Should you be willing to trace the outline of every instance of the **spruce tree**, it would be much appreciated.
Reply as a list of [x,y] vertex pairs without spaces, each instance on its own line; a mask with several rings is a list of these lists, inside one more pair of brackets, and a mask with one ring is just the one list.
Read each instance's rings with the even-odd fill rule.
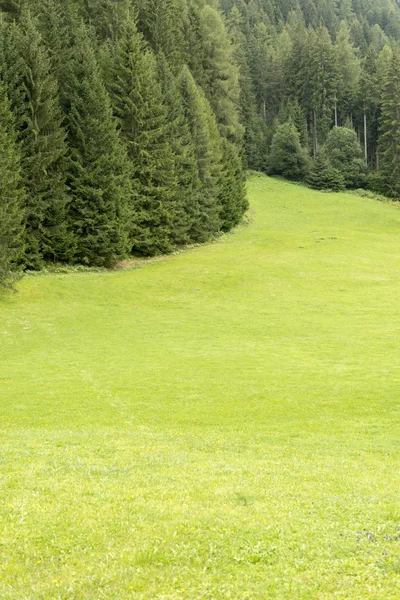
[[220,202],[221,195],[222,157],[221,141],[217,124],[209,103],[201,89],[196,83],[187,66],[182,69],[179,81],[185,114],[188,121],[193,141],[201,187],[199,197],[199,209],[198,216],[191,228],[190,233],[192,239],[197,242],[203,242],[208,240],[220,230],[221,226],[220,214],[222,209]]
[[321,151],[312,162],[306,178],[306,183],[312,188],[322,190],[341,191],[345,186],[345,181],[339,170],[333,167],[325,156],[323,151]]
[[134,20],[128,19],[123,34],[113,50],[113,63],[109,79],[111,96],[114,112],[118,120],[121,136],[126,146],[131,165],[135,203],[136,219],[131,223],[130,236],[133,252],[145,255],[152,255],[173,249],[172,229],[177,199],[174,195],[176,184],[174,157],[168,138],[168,112],[158,79],[156,60],[153,53],[144,47],[142,35],[138,33]]
[[179,71],[186,59],[186,46],[184,34],[184,27],[188,12],[188,9],[186,0],[139,0],[139,8],[138,25],[152,48],[156,54],[162,53],[165,57],[171,70],[175,73]]
[[290,121],[279,126],[272,140],[268,162],[268,169],[271,174],[281,175],[289,179],[298,180],[302,180],[306,174],[307,170],[307,157],[305,151],[301,146],[299,134],[294,124]]
[[363,156],[363,152],[354,130],[348,127],[335,127],[329,133],[326,140],[325,149],[326,155],[332,166],[339,170],[345,181],[346,187],[362,187],[365,182],[366,164]]
[[222,138],[222,167],[220,181],[220,185],[221,189],[220,196],[221,211],[220,215],[221,221],[221,230],[228,231],[238,224],[248,207],[248,203],[245,191],[245,180],[242,167],[242,161],[238,151],[237,146],[227,139]]
[[159,80],[167,107],[168,135],[174,159],[175,185],[173,189],[175,200],[172,218],[171,237],[175,244],[180,245],[191,242],[190,232],[193,224],[198,220],[199,210],[200,181],[193,141],[185,113],[178,80],[171,71],[164,54],[159,54],[157,59]]
[[400,197],[400,52],[398,48],[393,47],[391,56],[386,69],[382,97],[381,135],[380,140],[381,171],[385,181],[387,193],[391,196],[398,198]]
[[67,182],[70,188],[71,199],[68,218],[75,237],[74,260],[83,264],[105,266],[112,266],[116,261],[125,256],[128,250],[127,227],[130,216],[128,208],[131,202],[130,170],[125,151],[120,139],[107,92],[103,83],[88,30],[80,23],[74,30],[74,43],[69,52],[62,79],[63,83],[61,90],[67,118],[68,139],[70,154],[70,165]]
[[338,31],[335,46],[335,56],[337,67],[337,91],[335,101],[335,125],[339,125],[339,117],[341,120],[342,124],[345,118],[354,111],[360,76],[360,62],[357,51],[350,39],[350,31],[346,21],[342,21]]
[[66,184],[66,135],[63,125],[64,117],[60,109],[58,84],[51,67],[50,60],[34,19],[28,11],[23,11],[19,26],[12,23],[3,39],[4,46],[2,51],[4,80],[10,89],[11,105],[17,120],[17,130],[22,152],[22,174],[26,191],[26,249],[24,261],[29,268],[40,268],[46,259],[63,260],[69,258],[69,235],[66,228],[67,189]]
[[4,86],[0,79],[0,285],[12,289],[19,276],[18,267],[23,253],[24,243],[23,208],[25,199],[22,185],[20,169],[20,157],[12,115]]

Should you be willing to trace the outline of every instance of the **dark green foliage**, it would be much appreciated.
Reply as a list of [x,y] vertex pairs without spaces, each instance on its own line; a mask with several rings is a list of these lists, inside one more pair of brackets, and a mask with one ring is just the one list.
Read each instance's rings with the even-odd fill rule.
[[340,171],[332,166],[321,151],[312,162],[306,179],[306,184],[315,189],[337,191],[344,189],[345,185],[344,177],[341,175]]
[[381,133],[380,144],[381,165],[382,173],[385,183],[386,193],[396,198],[400,198],[400,50],[393,47],[391,56],[386,69],[382,99]]
[[[217,124],[209,103],[201,89],[196,84],[188,68],[184,67],[180,76],[179,81],[185,115],[188,122],[193,142],[200,182],[199,205],[198,215],[191,228],[191,238],[195,241],[200,242],[208,240],[221,229],[221,220],[220,215],[222,208],[220,204],[221,195],[222,165],[222,157],[221,140],[218,130]],[[218,198],[219,202],[214,201]]]
[[159,78],[167,109],[167,121],[168,125],[167,132],[170,141],[174,162],[175,184],[173,188],[174,200],[174,210],[171,217],[171,239],[176,246],[191,242],[191,230],[199,215],[200,189],[200,181],[194,145],[185,111],[178,80],[173,74],[164,55],[158,54],[158,68]]
[[71,198],[68,217],[75,239],[74,260],[85,264],[112,266],[116,261],[125,256],[128,250],[128,208],[131,201],[131,190],[129,166],[124,148],[120,140],[107,93],[101,78],[94,51],[86,28],[81,24],[74,32],[74,42],[64,71],[62,91],[63,103],[66,109],[70,162],[68,177]]
[[353,188],[361,187],[365,184],[366,165],[363,156],[362,150],[357,138],[355,131],[346,127],[336,127],[330,131],[326,141],[325,148],[326,155],[332,166],[340,172],[344,179],[346,187]]
[[28,268],[41,268],[44,259],[61,260],[69,258],[70,241],[65,220],[68,200],[66,182],[66,157],[67,149],[63,124],[63,115],[60,108],[57,81],[52,71],[48,54],[34,20],[28,12],[23,12],[19,27],[13,24],[7,28],[3,25],[4,41],[2,67],[4,81],[7,83],[11,99],[11,105],[16,118],[18,138],[21,143],[22,157],[22,172],[26,193],[25,217],[26,221],[26,242],[24,262]]
[[[347,187],[385,182],[387,193],[400,195],[397,171],[397,71],[388,68],[400,42],[400,5],[391,0],[153,0],[0,0],[0,75],[7,88],[21,152],[22,176],[26,193],[23,210],[26,228],[25,266],[39,269],[47,260],[72,260],[92,264],[112,264],[128,252],[152,255],[187,243],[204,241],[237,225],[246,209],[243,166],[301,179],[306,175],[311,153],[314,158],[309,176],[310,185],[333,188],[342,185],[337,170],[343,175]],[[380,175],[366,177],[366,164]],[[319,153],[325,144],[329,165]],[[342,130],[333,129],[336,124],[347,126]]]
[[301,145],[299,133],[291,121],[279,126],[272,140],[268,163],[268,169],[271,174],[281,175],[289,179],[297,180],[301,180],[305,177],[307,170],[307,157],[305,152]]
[[223,231],[228,231],[233,227],[239,223],[244,213],[248,209],[248,204],[245,192],[245,181],[242,168],[242,162],[236,146],[228,140],[222,138],[222,155],[221,188],[220,200],[221,202],[221,227]]
[[158,79],[157,65],[153,52],[144,49],[143,39],[132,20],[128,20],[121,38],[114,48],[114,59],[110,80],[110,90],[114,112],[118,120],[121,136],[125,144],[130,162],[135,202],[134,209],[136,215],[130,226],[130,237],[133,252],[146,255],[151,255],[172,250],[172,230],[177,199],[175,195],[176,183],[174,157],[169,138],[168,111]]
[[12,289],[19,276],[17,269],[23,253],[24,245],[23,208],[25,199],[22,185],[20,169],[20,156],[14,129],[14,125],[7,96],[3,85],[0,80],[0,286],[7,287]]
[[166,58],[172,71],[176,74],[187,59],[184,31],[185,22],[188,13],[188,9],[186,0],[139,0],[139,27],[153,49],[157,53],[162,53]]

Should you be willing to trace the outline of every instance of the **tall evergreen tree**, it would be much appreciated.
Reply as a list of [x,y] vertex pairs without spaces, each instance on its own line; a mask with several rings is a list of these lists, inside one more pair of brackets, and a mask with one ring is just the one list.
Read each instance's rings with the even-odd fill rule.
[[19,26],[13,24],[4,32],[2,53],[3,77],[10,91],[11,105],[17,120],[17,130],[22,152],[22,172],[26,193],[26,243],[25,264],[31,268],[41,268],[44,259],[68,259],[70,242],[66,226],[67,191],[66,182],[66,155],[67,149],[63,124],[63,115],[59,106],[58,85],[50,64],[50,60],[34,19],[28,11],[23,11]]
[[184,26],[188,11],[187,0],[140,0],[139,4],[140,8],[139,13],[139,26],[153,49],[157,53],[163,53],[166,58],[170,68],[174,73],[178,72],[187,58],[186,53],[186,46],[184,34]]
[[208,101],[201,89],[196,83],[187,66],[184,66],[179,79],[185,114],[188,121],[193,141],[201,186],[199,200],[199,210],[198,217],[191,227],[191,238],[198,242],[207,241],[221,229],[220,215],[222,208],[218,201],[221,195],[222,159],[221,140],[216,121]]
[[146,255],[169,251],[172,247],[172,229],[177,199],[174,193],[176,182],[174,156],[168,138],[168,112],[158,79],[157,64],[153,53],[144,47],[143,38],[132,19],[128,19],[123,34],[113,50],[113,63],[110,75],[110,90],[114,112],[118,120],[121,136],[126,146],[131,165],[135,203],[136,218],[131,227],[130,236],[133,251]]
[[12,288],[18,277],[18,265],[22,257],[24,245],[23,209],[25,199],[22,185],[20,169],[20,157],[12,115],[4,86],[0,79],[0,286]]
[[194,146],[187,119],[185,113],[178,80],[171,71],[164,55],[158,54],[158,69],[159,79],[167,108],[168,136],[173,154],[174,163],[175,181],[173,192],[175,198],[174,209],[171,219],[171,238],[174,244],[181,245],[192,241],[190,235],[192,226],[198,218],[199,210],[200,181]]
[[126,155],[118,133],[107,92],[103,83],[89,34],[85,26],[81,24],[74,30],[74,43],[70,51],[63,75],[62,95],[67,117],[70,166],[67,182],[70,188],[71,201],[69,211],[69,220],[75,236],[75,245],[74,260],[86,264],[111,266],[128,252],[127,222],[130,217],[128,207],[131,202],[130,170]]
[[385,181],[387,193],[391,196],[398,198],[400,197],[400,49],[393,47],[392,54],[386,69],[382,97],[381,135],[380,148],[382,174]]
[[294,124],[291,121],[279,126],[273,137],[270,152],[268,164],[270,173],[281,175],[289,179],[298,180],[302,180],[305,176],[307,172],[307,157],[305,151],[301,146],[299,134]]
[[328,134],[325,146],[326,155],[332,166],[340,172],[344,179],[346,187],[362,187],[365,181],[366,164],[363,158],[363,153],[355,131],[349,127],[335,127]]
[[356,98],[360,76],[360,62],[357,55],[357,51],[350,39],[350,31],[346,21],[342,21],[337,34],[335,46],[335,55],[337,66],[337,92],[335,100],[335,109],[336,113],[335,124],[337,127],[339,123],[338,115],[341,119],[342,124],[346,117],[352,114],[355,108]]

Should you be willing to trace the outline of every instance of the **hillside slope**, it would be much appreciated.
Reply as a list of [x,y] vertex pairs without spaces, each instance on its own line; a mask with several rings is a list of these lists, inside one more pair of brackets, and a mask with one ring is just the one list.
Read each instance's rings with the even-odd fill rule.
[[249,180],[250,222],[217,242],[126,271],[25,277],[16,295],[0,291],[0,422],[1,426],[0,503],[0,595],[2,599],[29,599],[80,598],[130,598],[141,599],[210,598],[397,598],[400,594],[400,518],[398,510],[400,431],[398,398],[399,378],[400,213],[395,206],[349,195],[324,194],[261,176]]

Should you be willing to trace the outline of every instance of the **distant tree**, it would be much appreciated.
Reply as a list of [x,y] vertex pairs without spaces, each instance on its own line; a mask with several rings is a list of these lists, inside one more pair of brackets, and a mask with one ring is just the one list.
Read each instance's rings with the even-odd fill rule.
[[400,52],[398,48],[393,47],[391,56],[386,69],[382,97],[381,135],[380,140],[381,171],[385,181],[386,189],[387,193],[392,196],[398,198],[400,197]]
[[325,148],[326,155],[332,166],[340,172],[344,179],[346,187],[360,187],[365,184],[366,164],[363,156],[363,152],[354,130],[346,127],[336,127],[330,131],[327,137]]
[[268,163],[269,173],[281,175],[289,179],[297,180],[301,180],[305,177],[307,170],[307,156],[305,151],[301,146],[299,133],[293,123],[291,121],[279,126],[272,140]]
[[19,149],[16,140],[14,125],[9,103],[4,86],[0,81],[0,285],[12,289],[19,276],[18,267],[23,254],[24,244],[23,208],[25,199],[21,176]]
[[351,115],[355,108],[361,69],[357,50],[352,42],[350,38],[350,30],[345,19],[340,24],[334,49],[337,66],[337,92],[335,100],[335,126],[339,124],[339,116],[342,124],[347,116]]
[[306,180],[307,185],[314,189],[338,191],[344,189],[345,185],[344,177],[341,174],[339,170],[333,167],[325,156],[323,151],[320,151],[316,158],[312,161]]

